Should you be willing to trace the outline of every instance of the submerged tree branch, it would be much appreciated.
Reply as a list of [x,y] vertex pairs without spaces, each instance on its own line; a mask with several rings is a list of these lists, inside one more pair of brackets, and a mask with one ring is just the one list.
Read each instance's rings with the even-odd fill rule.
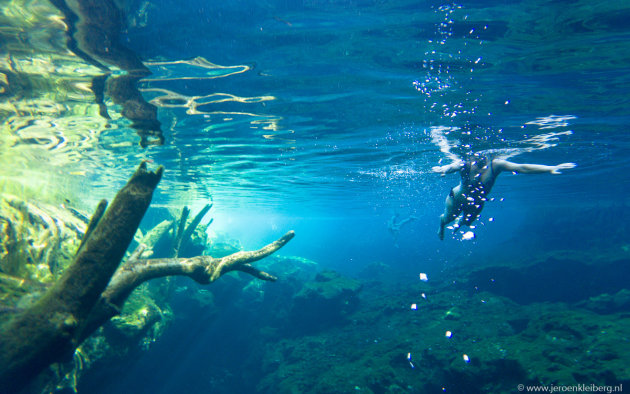
[[[192,235],[195,230],[202,220],[212,207],[212,204],[206,204],[199,212],[194,218],[188,227],[187,226],[180,241],[177,245],[178,252],[183,249],[191,240]],[[210,223],[213,222],[211,218]]]
[[[150,279],[175,275],[187,276],[202,284],[209,284],[230,271],[241,271],[263,280],[274,281],[275,277],[255,267],[251,264],[277,251],[294,237],[294,231],[289,232],[277,240],[256,251],[242,251],[220,258],[201,256],[186,258],[177,257],[157,259],[140,259],[144,246],[138,247],[124,267],[118,267],[151,201],[152,195],[163,173],[162,166],[154,172],[148,171],[144,161],[127,183],[118,193],[108,208],[106,200],[102,200],[91,219],[84,237],[72,262],[62,275],[33,306],[17,313],[5,324],[0,327],[0,392],[19,392],[35,379],[40,372],[53,363],[67,360],[84,339],[114,316],[119,314],[127,298],[138,285]],[[176,251],[188,242],[196,228],[210,208],[208,203],[186,228],[187,211],[183,214],[178,230],[175,234]]]
[[[214,281],[224,274],[231,271],[240,270],[251,274],[251,270],[255,268],[248,265],[270,255],[283,246],[294,237],[295,233],[290,231],[284,235],[284,236],[270,244],[256,251],[249,252],[243,251],[232,254],[222,258],[218,259],[217,266],[213,269],[211,273],[208,271],[210,275],[208,283]],[[247,268],[243,269],[246,264]]]
[[184,234],[186,222],[190,212],[190,210],[188,207],[184,207],[182,211],[177,229],[174,240],[173,245],[173,253],[171,257],[177,257],[179,253],[180,247],[182,243],[182,238]]
[[50,364],[68,358],[77,346],[76,335],[84,324],[118,266],[151,200],[152,194],[161,178],[164,169],[160,166],[156,172],[149,172],[144,161],[105,211],[106,201],[100,203],[91,221],[83,242],[70,266],[65,270],[63,276],[31,307],[16,315],[0,329],[0,392],[12,392],[20,390]]
[[[209,284],[228,272],[235,271],[241,271],[263,280],[276,281],[276,277],[258,269],[250,264],[270,255],[277,251],[294,237],[294,232],[290,231],[277,240],[256,251],[241,251],[222,258],[214,258],[210,256],[200,256],[188,258],[130,259],[125,265],[120,267],[112,278],[97,305],[93,310],[85,329],[80,335],[81,341],[112,317],[119,314],[127,298],[139,285],[151,279],[170,276],[187,276],[201,284]],[[131,256],[139,256],[138,250]]]

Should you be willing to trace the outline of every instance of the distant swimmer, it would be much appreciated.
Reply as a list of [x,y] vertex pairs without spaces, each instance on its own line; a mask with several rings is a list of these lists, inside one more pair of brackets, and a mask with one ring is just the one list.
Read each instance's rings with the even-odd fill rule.
[[416,216],[410,216],[404,219],[398,220],[400,214],[396,213],[389,219],[388,224],[388,229],[394,238],[394,242],[396,247],[398,247],[397,242],[398,236],[401,229],[404,225],[412,221],[417,220]]
[[562,170],[574,168],[576,163],[564,163],[553,166],[534,164],[520,164],[497,158],[491,158],[479,153],[469,154],[465,160],[458,159],[447,165],[431,167],[433,171],[443,175],[459,171],[461,178],[460,184],[451,189],[445,201],[445,211],[440,217],[439,239],[443,240],[445,226],[458,219],[454,227],[469,226],[473,223],[481,212],[496,179],[502,171],[508,171],[527,174],[547,173],[554,174],[560,174]]

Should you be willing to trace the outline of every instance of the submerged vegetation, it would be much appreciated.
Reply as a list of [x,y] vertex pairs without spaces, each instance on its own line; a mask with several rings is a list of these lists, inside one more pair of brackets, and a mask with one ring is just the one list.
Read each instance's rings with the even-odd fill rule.
[[[94,163],[79,163],[77,149],[86,150],[99,143],[99,134],[126,119],[139,135],[141,147],[164,142],[156,108],[142,97],[136,83],[150,72],[135,54],[120,43],[120,37],[126,16],[114,1],[38,1],[26,4],[17,0],[4,3],[0,14],[3,54],[0,60],[0,118],[3,123],[1,150],[3,172],[0,205],[0,281],[0,392],[51,389],[68,385],[74,388],[81,371],[108,354],[123,352],[133,343],[153,341],[170,319],[171,312],[165,300],[174,287],[169,283],[151,287],[143,284],[150,279],[179,275],[188,276],[205,285],[231,271],[238,270],[264,280],[276,280],[273,276],[250,265],[279,249],[293,237],[293,231],[256,252],[239,251],[216,258],[203,255],[206,238],[200,223],[210,208],[210,204],[189,222],[187,207],[177,221],[165,223],[143,236],[134,252],[128,256],[124,265],[118,267],[132,241],[162,174],[162,167],[151,173],[143,163],[107,209],[106,200],[101,201],[90,220],[71,205],[77,194],[75,189],[66,188],[67,179],[76,176],[84,177]],[[60,28],[47,28],[52,23]],[[102,328],[111,318],[112,324]]]
[[[139,352],[153,352],[154,344],[172,329],[177,333],[199,316],[216,321],[229,314],[240,317],[242,326],[251,328],[226,333],[222,327],[209,327],[207,335],[221,335],[223,348],[246,346],[251,350],[236,362],[228,360],[197,388],[225,394],[237,387],[264,393],[319,392],[343,393],[351,391],[378,393],[449,391],[459,393],[512,392],[518,384],[584,384],[609,385],[630,384],[627,368],[630,342],[627,337],[629,296],[624,279],[630,272],[630,257],[624,244],[604,254],[601,249],[544,252],[519,265],[497,256],[469,273],[463,266],[429,276],[430,280],[409,283],[408,274],[382,263],[374,263],[350,278],[304,258],[273,256],[259,264],[262,270],[281,273],[283,280],[268,287],[238,275],[205,290],[171,277],[139,284],[124,302],[113,302],[117,311],[110,323],[94,329],[90,337],[75,330],[75,351],[67,351],[33,384],[51,391],[65,387],[90,391],[92,377],[117,373],[115,367]],[[89,232],[82,214],[70,210],[26,203],[14,198],[4,199],[2,220],[23,225],[19,232],[5,226],[2,235],[5,240],[1,276],[2,343],[7,345],[10,321],[42,301],[52,285],[67,272],[80,236]],[[135,235],[131,250],[146,243],[142,258],[173,271],[177,257],[190,261],[203,254],[244,258],[237,241],[207,239],[207,225],[200,224],[210,209],[210,203],[194,216],[185,208],[179,214]],[[135,253],[117,270],[101,298],[124,282],[126,273],[142,271],[146,266]],[[48,240],[44,249],[35,241]],[[6,256],[19,257],[19,265]],[[251,274],[252,266],[243,270]],[[222,265],[209,263],[215,269]]]
[[[630,342],[627,337],[630,319],[624,307],[606,308],[602,297],[587,298],[574,303],[552,302],[530,302],[519,304],[507,297],[495,293],[492,284],[532,283],[526,274],[518,281],[476,273],[454,272],[439,276],[437,285],[432,281],[411,285],[405,290],[395,289],[391,278],[370,278],[360,294],[359,308],[347,317],[343,324],[291,337],[276,337],[253,359],[262,357],[264,361],[257,390],[264,393],[319,392],[341,393],[355,391],[369,393],[428,393],[444,391],[458,393],[511,393],[520,385],[567,385],[588,384],[613,386],[630,383],[628,369]],[[563,262],[563,274],[570,274],[572,264],[590,264],[586,255]],[[597,285],[598,277],[584,278],[586,285]],[[553,264],[550,257],[534,265]],[[622,289],[614,298],[620,299],[628,296]],[[530,267],[512,269],[524,274]],[[626,255],[623,271],[630,269]],[[493,266],[488,272],[496,271],[502,266]],[[417,309],[409,308],[412,303],[417,303]],[[541,299],[552,294],[540,294]]]
[[[124,265],[118,267],[150,203],[153,192],[162,176],[162,167],[155,172],[148,172],[144,162],[108,208],[105,199],[100,203],[90,221],[71,263],[63,269],[63,273],[42,293],[40,298],[25,305],[20,299],[14,303],[12,312],[3,314],[3,323],[0,330],[0,388],[4,391],[18,391],[30,384],[49,364],[65,361],[76,352],[77,347],[96,330],[112,318],[120,314],[127,299],[138,286],[150,279],[175,275],[187,276],[202,284],[211,283],[226,273],[237,270],[264,280],[277,279],[250,264],[275,252],[293,237],[293,231],[258,251],[236,253],[220,258],[205,256],[182,258],[178,256],[179,247],[187,244],[209,206],[203,209],[191,223],[186,222],[187,214],[183,214],[178,223],[172,256],[165,258],[143,259],[144,245],[140,245],[129,257]],[[114,324],[120,332],[132,337],[142,336],[160,319],[161,309],[146,299],[140,303],[136,301],[127,308],[126,318]],[[17,290],[22,282],[38,280],[37,275],[21,278],[3,274],[3,279]],[[53,247],[59,247],[53,232],[38,246],[22,248],[25,254],[47,245],[49,240]],[[21,239],[14,243],[32,246],[32,238]],[[13,264],[13,271],[20,272],[20,267]],[[7,298],[17,299],[16,295],[8,293]],[[6,226],[9,237],[12,227]],[[51,266],[39,263],[52,270]],[[28,258],[21,263],[28,263]]]

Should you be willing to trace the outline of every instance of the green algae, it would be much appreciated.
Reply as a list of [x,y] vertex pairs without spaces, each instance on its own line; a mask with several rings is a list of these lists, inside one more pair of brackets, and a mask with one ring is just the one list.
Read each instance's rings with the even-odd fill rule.
[[[449,274],[433,275],[430,282],[401,287],[394,281],[368,281],[359,294],[358,307],[345,318],[316,331],[303,329],[291,322],[292,337],[269,339],[263,355],[263,376],[257,388],[264,392],[291,393],[340,393],[353,392],[376,393],[422,393],[427,392],[514,393],[518,385],[616,385],[630,382],[630,373],[627,366],[630,361],[630,316],[627,312],[627,290],[623,289],[613,294],[602,294],[574,302],[548,301],[517,302],[501,294],[499,287],[481,286],[480,282],[492,278],[453,268]],[[615,268],[618,275],[627,268],[619,254],[613,259],[593,258],[594,251],[563,256],[574,264],[559,264],[556,275],[567,274],[574,267],[595,266],[602,272]],[[520,280],[533,286],[539,286],[531,277],[530,265],[501,264],[495,260],[486,264],[481,270],[489,274],[507,267],[522,275]],[[554,264],[559,255],[551,253],[531,260],[534,267]],[[608,275],[591,277],[590,287],[599,289],[598,281],[607,281]],[[539,298],[552,298],[554,293],[542,293]],[[499,275],[495,280],[507,280]],[[552,282],[558,277],[547,277]],[[540,289],[549,289],[543,284]]]
[[142,286],[132,293],[125,304],[120,315],[111,319],[112,326],[118,333],[115,337],[110,333],[110,337],[124,338],[124,340],[119,340],[118,346],[124,348],[135,343],[141,343],[146,348],[160,336],[173,318],[173,314],[168,304],[164,304],[158,305],[155,299],[155,295],[151,293],[147,286]]
[[0,272],[14,277],[44,284],[51,283],[57,279],[69,264],[79,244],[79,240],[86,228],[86,223],[76,216],[60,207],[41,203],[26,202],[14,196],[2,195],[0,199],[0,236],[2,240],[0,248]]

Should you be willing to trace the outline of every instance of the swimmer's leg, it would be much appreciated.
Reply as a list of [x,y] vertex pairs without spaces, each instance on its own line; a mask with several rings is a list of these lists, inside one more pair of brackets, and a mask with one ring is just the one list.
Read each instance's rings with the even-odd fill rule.
[[484,200],[479,202],[471,203],[466,205],[463,209],[463,213],[462,217],[458,221],[458,225],[460,226],[464,225],[469,227],[477,218],[482,211],[484,204]]
[[440,217],[440,227],[438,233],[440,240],[443,240],[444,236],[444,230],[445,226],[455,220],[460,213],[462,209],[461,204],[456,204],[455,199],[455,194],[458,188],[453,188],[447,197],[445,203],[445,209],[444,213]]

